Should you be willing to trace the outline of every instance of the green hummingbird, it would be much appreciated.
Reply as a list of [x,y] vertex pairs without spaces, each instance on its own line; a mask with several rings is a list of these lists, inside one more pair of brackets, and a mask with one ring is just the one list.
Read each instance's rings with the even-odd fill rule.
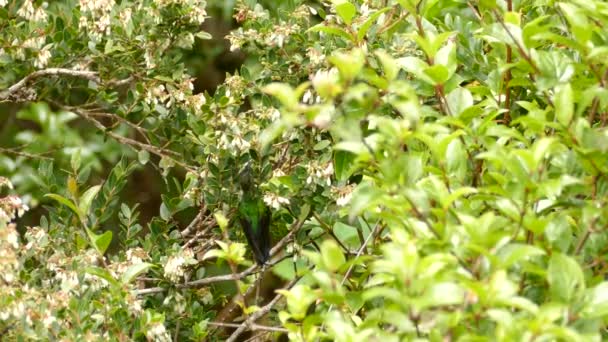
[[270,233],[271,211],[265,204],[255,183],[251,164],[248,162],[239,176],[239,181],[242,191],[242,195],[240,203],[238,207],[238,217],[245,235],[253,253],[255,259],[258,264],[263,266],[269,258],[271,243]]

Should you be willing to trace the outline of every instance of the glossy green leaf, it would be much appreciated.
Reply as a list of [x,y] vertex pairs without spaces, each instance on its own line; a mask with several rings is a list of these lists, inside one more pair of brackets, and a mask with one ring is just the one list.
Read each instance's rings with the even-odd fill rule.
[[97,195],[100,189],[101,189],[101,185],[97,185],[91,187],[84,192],[80,198],[78,203],[79,211],[84,216],[88,215],[89,210],[94,199]]

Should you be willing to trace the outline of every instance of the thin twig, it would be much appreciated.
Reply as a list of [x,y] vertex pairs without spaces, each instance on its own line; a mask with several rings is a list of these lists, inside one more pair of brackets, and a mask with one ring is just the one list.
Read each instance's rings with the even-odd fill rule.
[[[287,329],[278,327],[267,326],[256,324],[250,324],[249,326],[250,330],[255,331],[262,331],[281,332],[285,333],[289,332]],[[235,323],[213,322],[209,322],[206,324],[213,326],[232,328],[237,328],[241,326],[241,324]]]
[[[196,170],[190,166],[176,159],[181,156],[177,152],[161,148],[124,137],[109,130],[101,123],[92,117],[85,111],[73,108],[70,111],[78,115],[91,123],[100,130],[120,143],[141,149],[163,158],[163,157],[171,159],[174,163],[189,171],[195,172]],[[63,109],[65,107],[60,105]]]
[[[269,303],[253,313],[249,317],[249,318],[242,323],[240,325],[225,342],[232,342],[236,341],[239,336],[245,331],[250,328],[251,325],[255,323],[256,320],[262,317],[268,313],[278,302],[282,298],[282,294],[277,294]],[[285,286],[284,289],[289,289],[295,285],[300,279],[300,277],[296,277]]]
[[[19,81],[8,88],[0,92],[0,102],[7,100],[13,95],[17,93],[30,82],[38,78],[49,76],[67,76],[86,79],[100,84],[104,84],[99,77],[97,72],[84,70],[76,70],[64,68],[47,68],[49,69],[38,70],[31,73]],[[132,81],[133,77],[129,77],[122,80],[112,80],[104,83],[109,86],[120,86],[128,83]]]
[[[175,287],[179,289],[188,288],[196,288],[218,282],[239,280],[257,272],[259,268],[259,265],[255,264],[245,270],[235,274],[229,274],[210,277],[175,285]],[[296,221],[288,234],[279,241],[270,251],[271,258],[278,254],[291,240],[291,239],[301,228],[306,220],[306,219]],[[152,288],[140,289],[133,291],[137,295],[142,295],[158,293],[167,291],[167,288],[159,287],[154,287]],[[275,262],[271,262],[269,266],[275,265]],[[282,262],[282,257],[277,260]]]
[[206,204],[204,204],[202,208],[199,211],[197,215],[193,220],[180,234],[183,237],[189,236],[192,231],[197,228],[200,222],[202,222],[205,216],[206,210]]
[[53,160],[53,158],[44,156],[41,154],[31,154],[26,152],[20,151],[18,151],[14,149],[9,149],[0,147],[0,152],[6,153],[33,159],[38,159]]

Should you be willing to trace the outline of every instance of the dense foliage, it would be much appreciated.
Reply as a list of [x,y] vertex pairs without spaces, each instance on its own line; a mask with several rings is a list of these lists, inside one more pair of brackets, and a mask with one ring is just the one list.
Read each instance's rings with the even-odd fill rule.
[[[602,0],[378,0],[288,1],[235,1],[167,0],[124,1],[98,0],[60,1],[0,0],[0,188],[0,332],[3,337],[78,340],[238,340],[250,333],[264,339],[360,341],[364,340],[499,341],[598,341],[608,338],[608,282],[604,281],[608,265],[608,90],[608,4]],[[230,50],[247,54],[246,62],[211,93],[196,93],[188,62],[210,35],[201,29],[211,7],[219,13],[231,12],[238,27],[229,33]],[[250,165],[261,198],[272,211],[270,262],[257,266],[236,217],[242,196],[238,178],[245,164]],[[148,192],[134,175],[144,169],[159,175],[161,205],[152,217],[143,218],[136,194]],[[36,211],[35,222],[27,225],[18,216]]]

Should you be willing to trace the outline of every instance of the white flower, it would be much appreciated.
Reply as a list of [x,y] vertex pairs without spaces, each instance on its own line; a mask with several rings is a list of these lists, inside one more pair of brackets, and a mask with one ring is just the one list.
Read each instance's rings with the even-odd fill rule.
[[16,230],[14,229],[9,229],[6,237],[6,241],[15,249],[16,249],[19,247],[18,240],[18,234]]
[[45,1],[40,7],[34,8],[33,4],[31,0],[25,0],[22,5],[17,12],[17,16],[18,15],[30,21],[46,22],[47,18],[47,15],[43,8],[49,5]]
[[119,18],[124,27],[126,27],[131,21],[132,11],[130,7],[126,7],[119,15]]
[[348,204],[352,197],[352,193],[342,194],[336,201],[336,204],[339,206],[344,206],[347,204]]
[[193,257],[195,255],[191,249],[187,249],[175,255],[168,258],[164,268],[164,275],[173,282],[177,282],[184,276],[185,272],[184,266],[194,264],[197,262]]
[[156,322],[158,323],[154,323],[147,329],[146,333],[146,337],[150,340],[155,341],[165,342],[169,342],[172,340],[171,339],[165,328],[165,326],[161,323]]
[[43,49],[39,51],[38,57],[34,63],[34,66],[40,69],[42,69],[46,67],[51,56],[51,54],[50,49],[51,45],[46,45]]
[[140,247],[136,247],[138,248],[134,248],[127,250],[126,255],[128,261],[133,265],[143,263],[144,260],[148,260],[149,256],[147,252],[143,249]]
[[51,312],[47,309],[46,311],[45,309],[44,317],[42,321],[46,329],[50,328],[53,323],[57,322],[57,320],[55,316],[53,316]]
[[285,172],[283,170],[279,169],[274,169],[272,173],[272,177],[274,178],[276,177],[280,177],[285,176]]
[[203,5],[195,5],[192,9],[191,13],[190,14],[190,20],[195,23],[198,24],[202,24],[205,20],[207,16],[207,14]]
[[283,204],[286,205],[290,204],[290,203],[289,199],[279,196],[276,194],[272,193],[268,193],[264,195],[263,199],[265,203],[275,209],[279,209]]

